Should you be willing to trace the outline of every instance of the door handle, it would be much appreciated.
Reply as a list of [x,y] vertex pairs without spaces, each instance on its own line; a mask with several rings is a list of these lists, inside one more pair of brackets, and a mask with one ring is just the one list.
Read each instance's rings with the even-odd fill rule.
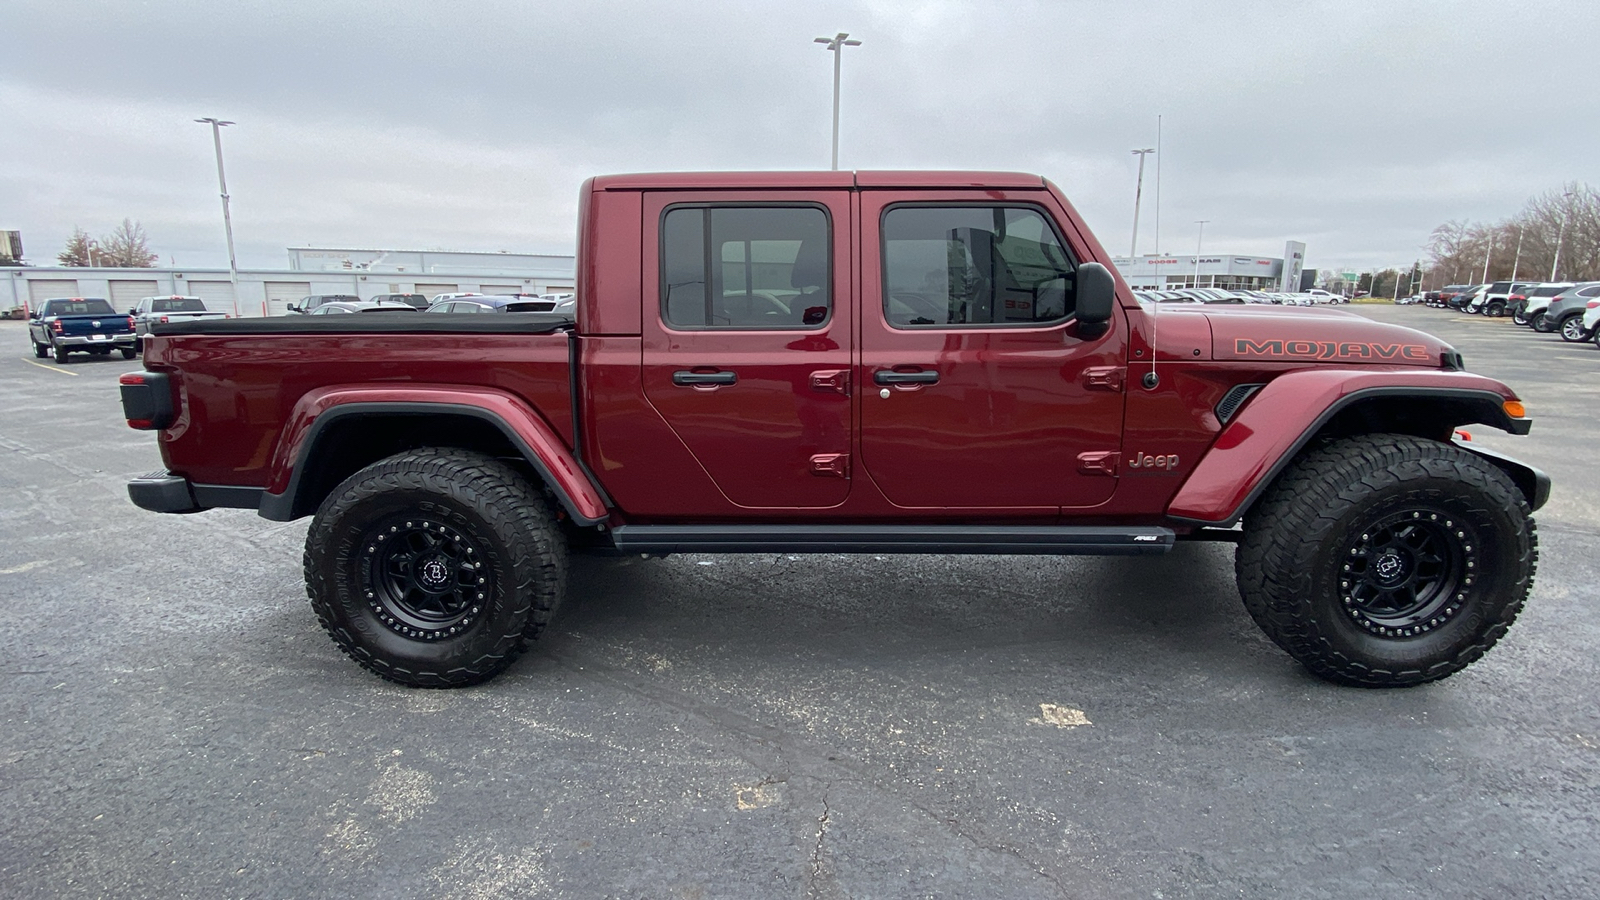
[[876,371],[874,375],[874,382],[880,385],[915,384],[922,384],[929,385],[938,383],[940,375],[936,371],[899,372],[885,369]]
[[737,374],[731,371],[706,373],[687,370],[681,370],[673,373],[672,378],[673,384],[677,386],[730,385],[737,382]]

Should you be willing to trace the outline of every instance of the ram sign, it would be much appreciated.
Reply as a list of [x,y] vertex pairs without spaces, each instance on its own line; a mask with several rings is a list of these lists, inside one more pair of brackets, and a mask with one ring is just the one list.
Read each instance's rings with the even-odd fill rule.
[[1305,243],[1296,241],[1286,241],[1279,291],[1287,293],[1292,293],[1300,290],[1301,273],[1304,265]]

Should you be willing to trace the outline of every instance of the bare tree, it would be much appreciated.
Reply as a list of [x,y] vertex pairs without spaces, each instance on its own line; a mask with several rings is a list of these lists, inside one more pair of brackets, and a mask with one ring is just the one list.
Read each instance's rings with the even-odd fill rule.
[[90,252],[95,246],[94,241],[80,228],[74,225],[74,231],[64,248],[56,257],[61,266],[76,267],[89,267],[94,263]]
[[148,237],[140,224],[125,218],[119,226],[108,236],[102,239],[101,244],[103,250],[102,265],[129,268],[152,268],[158,260],[158,256],[148,247]]
[[1538,281],[1550,278],[1552,267],[1559,268],[1554,277],[1564,280],[1600,280],[1600,193],[1586,185],[1573,183],[1530,199],[1520,212],[1508,219],[1491,225],[1453,221],[1435,228],[1428,242],[1430,257],[1425,286],[1432,290],[1451,283],[1476,283],[1486,276],[1490,281],[1512,279]]

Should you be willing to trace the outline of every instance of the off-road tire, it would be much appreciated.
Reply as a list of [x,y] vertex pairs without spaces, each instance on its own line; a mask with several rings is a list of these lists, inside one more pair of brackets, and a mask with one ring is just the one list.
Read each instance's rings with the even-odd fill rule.
[[1557,329],[1564,342],[1581,343],[1587,340],[1588,336],[1583,327],[1583,320],[1582,313],[1570,314],[1561,320]]
[[[1451,444],[1406,435],[1378,434],[1323,443],[1296,460],[1268,490],[1246,519],[1244,537],[1236,552],[1236,578],[1247,611],[1268,636],[1315,675],[1340,684],[1368,687],[1405,687],[1445,678],[1477,660],[1505,634],[1526,601],[1537,560],[1536,531],[1526,499],[1501,469]],[[1409,539],[1450,560],[1435,567],[1419,549],[1399,586],[1432,599],[1407,610],[1371,598],[1391,553],[1404,568],[1404,546],[1375,556],[1373,542],[1411,530]],[[1424,570],[1438,579],[1422,588]]]
[[65,345],[59,344],[52,339],[50,346],[55,362],[62,364],[67,363],[69,352]]
[[367,670],[393,682],[420,687],[458,687],[484,682],[510,666],[552,618],[566,587],[567,567],[566,541],[542,492],[506,463],[485,455],[452,449],[418,449],[378,461],[346,479],[322,503],[308,531],[304,560],[307,592],[320,623],[340,648]]

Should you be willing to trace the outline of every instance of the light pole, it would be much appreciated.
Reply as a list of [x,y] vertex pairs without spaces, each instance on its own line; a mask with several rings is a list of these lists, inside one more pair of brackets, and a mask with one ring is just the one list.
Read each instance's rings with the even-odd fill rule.
[[1558,233],[1558,238],[1549,281],[1555,282],[1559,261],[1559,257],[1564,237],[1564,230],[1570,215],[1571,198],[1574,196],[1573,192],[1567,192],[1563,195],[1565,201],[1562,220]]
[[215,151],[230,266],[230,281],[233,285],[234,296],[233,303],[235,318],[239,317],[237,268],[231,224],[231,215],[229,205],[230,198],[226,186],[220,137],[220,128],[236,124],[234,122],[208,117],[194,120],[195,122],[210,125],[213,133]]
[[1495,237],[1492,233],[1489,237],[1489,243],[1486,252],[1483,274],[1482,283],[1488,284],[1488,272],[1490,260],[1494,246]]
[[1199,233],[1197,237],[1197,245],[1193,286],[1198,289],[1201,260],[1201,248],[1203,244],[1203,226],[1212,220],[1196,220],[1199,227]]
[[840,32],[834,38],[818,37],[813,42],[827,45],[827,49],[834,53],[833,108],[832,156],[831,169],[838,170],[839,117],[840,101],[840,81],[842,48],[846,46],[859,46],[862,42],[858,40],[847,40],[848,33]]
[[1154,148],[1134,149],[1130,152],[1139,157],[1139,163],[1136,193],[1135,213],[1133,221],[1133,233],[1130,251],[1130,257],[1137,257],[1137,244],[1140,209],[1142,197],[1142,179],[1147,155],[1154,152]]

